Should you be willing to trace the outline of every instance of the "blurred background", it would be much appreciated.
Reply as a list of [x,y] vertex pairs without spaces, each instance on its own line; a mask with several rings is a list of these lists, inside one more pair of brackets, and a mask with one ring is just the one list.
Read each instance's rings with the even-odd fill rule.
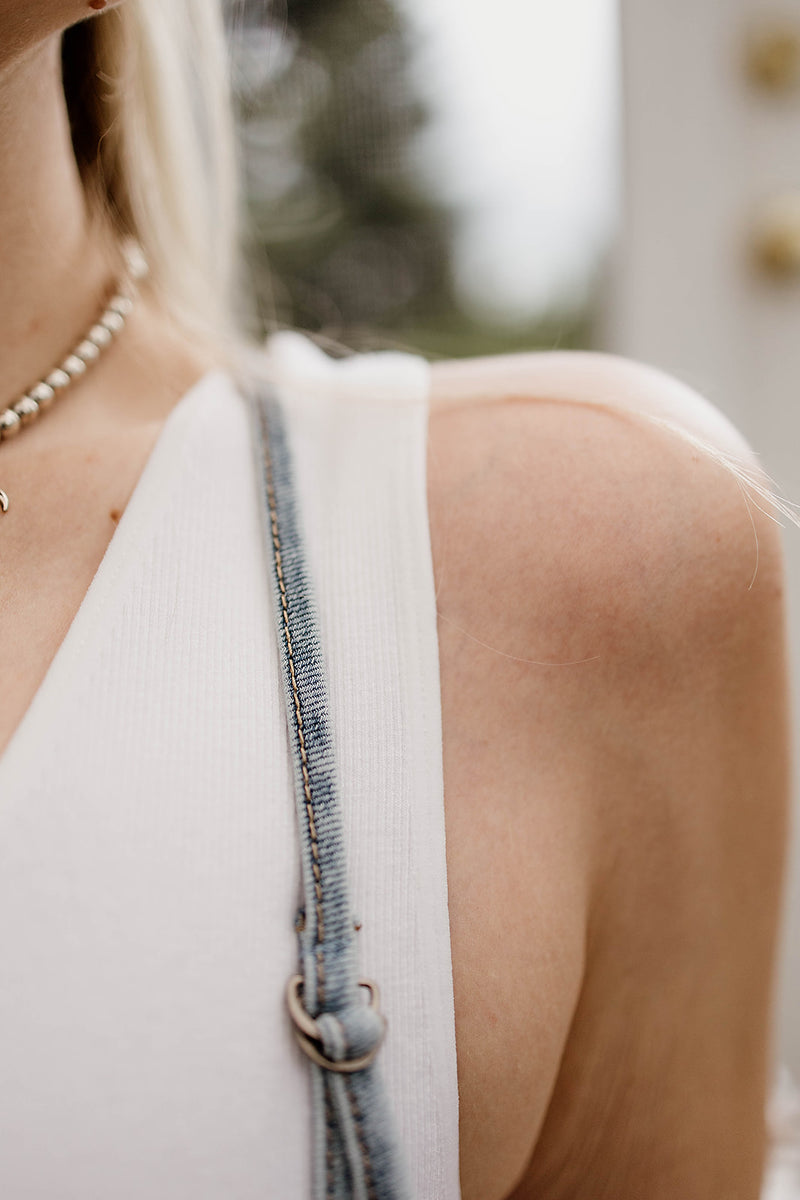
[[[246,163],[252,263],[263,327],[291,324],[351,347],[402,346],[437,356],[460,356],[520,349],[586,347],[623,353],[663,367],[703,392],[738,423],[786,495],[800,498],[800,0],[491,0],[276,0],[254,4],[232,31],[238,111]],[[796,831],[782,960],[780,1044],[781,1056],[800,1076],[800,837]],[[787,530],[795,679],[800,682],[800,530]]]
[[256,276],[263,323],[285,322],[361,348],[365,340],[408,345],[435,355],[462,355],[523,347],[583,344],[591,337],[597,283],[619,209],[617,19],[613,0],[563,0],[552,6],[533,0],[496,0],[490,8],[470,0],[250,0],[234,35],[239,114],[244,141]]

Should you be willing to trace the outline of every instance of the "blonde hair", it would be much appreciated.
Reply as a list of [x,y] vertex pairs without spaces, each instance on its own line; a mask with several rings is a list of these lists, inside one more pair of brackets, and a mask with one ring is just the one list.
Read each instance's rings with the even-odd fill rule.
[[67,31],[62,50],[64,85],[76,156],[90,197],[112,221],[116,234],[136,238],[149,261],[153,285],[182,324],[225,338],[244,319],[238,296],[237,253],[239,216],[238,171],[225,36],[220,0],[130,0]]

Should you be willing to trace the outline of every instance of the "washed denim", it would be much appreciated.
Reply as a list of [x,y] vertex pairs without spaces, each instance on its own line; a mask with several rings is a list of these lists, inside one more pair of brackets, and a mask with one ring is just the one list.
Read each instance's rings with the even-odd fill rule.
[[285,691],[288,733],[293,767],[302,864],[303,907],[297,918],[301,980],[292,989],[301,1009],[298,1042],[309,1057],[314,1112],[313,1151],[314,1200],[410,1200],[410,1193],[379,1068],[374,1059],[386,1026],[359,980],[354,920],[347,888],[346,860],[334,750],[330,732],[324,662],[311,584],[304,555],[287,432],[279,401],[262,383],[249,396],[263,499],[264,529],[274,593],[275,613]]

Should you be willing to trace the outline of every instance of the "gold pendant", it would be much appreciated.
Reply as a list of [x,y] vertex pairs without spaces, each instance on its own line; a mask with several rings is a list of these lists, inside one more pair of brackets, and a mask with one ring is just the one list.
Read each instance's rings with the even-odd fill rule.
[[7,495],[4,491],[0,490],[0,508],[3,513],[7,512],[9,508],[9,499]]

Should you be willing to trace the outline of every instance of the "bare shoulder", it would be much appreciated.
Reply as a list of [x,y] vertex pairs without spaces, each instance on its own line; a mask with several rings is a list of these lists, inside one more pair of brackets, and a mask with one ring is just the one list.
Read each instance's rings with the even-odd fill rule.
[[[505,1186],[494,1193],[479,1172],[490,1151],[461,1166],[464,1195],[546,1195],[552,1200],[723,1195],[754,1200],[758,1190],[773,955],[781,879],[787,782],[782,549],[776,525],[747,499],[735,477],[696,446],[646,418],[681,426],[756,471],[756,460],[733,428],[704,400],[657,372],[602,356],[557,354],[435,367],[429,442],[429,498],[439,614],[456,1009],[463,1048],[486,1017],[471,982],[476,972],[515,979],[506,997],[509,1038],[525,1029],[534,1059],[526,1070],[517,1053],[505,1116],[491,1132],[493,1152],[504,1143]],[[471,1103],[469,1077],[476,1059],[461,1056],[463,1121],[492,1126],[481,1105],[488,1073]],[[515,881],[510,895],[497,880],[504,871]],[[503,1095],[494,1093],[492,1111],[503,1112]],[[479,922],[471,909],[482,888]]]
[[[450,573],[460,546],[469,547],[471,539],[452,534],[462,521],[487,536],[491,552],[501,557],[523,549],[507,582],[536,588],[570,619],[569,590],[578,587],[596,611],[592,626],[568,620],[563,637],[614,633],[600,625],[605,614],[616,626],[623,607],[631,618],[645,604],[651,619],[653,601],[666,619],[671,600],[684,621],[697,606],[697,617],[719,618],[718,604],[754,608],[781,576],[780,537],[729,471],[658,423],[675,424],[757,472],[757,459],[732,425],[707,401],[670,377],[641,365],[603,355],[563,353],[519,356],[436,366],[430,430],[430,481],[434,536],[449,543]],[[571,649],[581,652],[589,646],[577,641]]]

